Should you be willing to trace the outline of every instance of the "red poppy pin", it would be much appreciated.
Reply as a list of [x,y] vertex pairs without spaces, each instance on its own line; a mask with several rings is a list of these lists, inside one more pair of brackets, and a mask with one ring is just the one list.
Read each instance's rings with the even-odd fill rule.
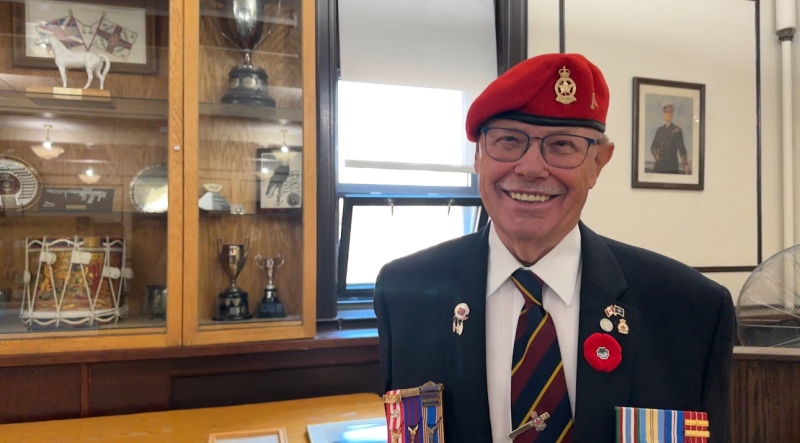
[[620,345],[611,335],[603,333],[594,333],[586,339],[583,345],[583,354],[588,363],[596,370],[604,372],[611,372],[622,362],[622,349]]

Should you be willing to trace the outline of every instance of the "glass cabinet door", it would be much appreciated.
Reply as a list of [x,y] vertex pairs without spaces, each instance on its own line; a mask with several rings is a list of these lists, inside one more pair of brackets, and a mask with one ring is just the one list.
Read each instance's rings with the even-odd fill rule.
[[[30,352],[29,340],[38,340],[36,352],[113,348],[162,346],[180,341],[179,326],[168,334],[168,322],[180,325],[180,268],[170,266],[181,254],[180,245],[168,241],[181,225],[181,214],[169,206],[181,200],[180,163],[170,147],[181,142],[170,116],[170,93],[180,93],[180,78],[171,80],[170,2],[100,0],[80,2],[26,0],[0,2],[0,220],[0,353]],[[134,333],[134,341],[123,337]]]
[[315,220],[314,133],[313,1],[294,0],[201,0],[195,11],[186,11],[187,58],[197,59],[197,70],[186,69],[187,145],[186,292],[184,331],[186,342],[200,344],[302,337],[314,334],[315,280]]

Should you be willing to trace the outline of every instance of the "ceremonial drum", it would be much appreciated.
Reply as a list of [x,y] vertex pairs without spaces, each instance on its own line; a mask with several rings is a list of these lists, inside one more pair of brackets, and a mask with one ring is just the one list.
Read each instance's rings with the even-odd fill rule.
[[33,239],[29,238],[26,243],[26,270],[24,274],[26,285],[20,316],[24,324],[31,326],[49,326],[92,325],[115,322],[128,311],[121,296],[125,290],[126,280],[132,278],[133,274],[129,268],[124,268],[126,252],[124,238],[118,237],[49,237]]

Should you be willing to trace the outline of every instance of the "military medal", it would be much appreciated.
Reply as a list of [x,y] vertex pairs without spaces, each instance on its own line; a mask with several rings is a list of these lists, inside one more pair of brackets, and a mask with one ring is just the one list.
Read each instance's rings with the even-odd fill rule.
[[559,71],[560,78],[556,82],[554,89],[556,94],[556,101],[563,104],[569,104],[576,101],[575,95],[576,89],[576,84],[569,76],[571,71],[565,67],[562,67]]
[[611,321],[607,318],[603,318],[600,322],[600,326],[603,331],[607,332],[611,332],[613,329],[613,325]]
[[426,430],[424,438],[424,443],[444,443],[444,438],[441,423],[441,386],[433,383],[427,383],[420,387],[420,401],[422,412],[422,422]]
[[422,417],[421,401],[419,395],[415,396],[406,397],[402,398],[405,420],[406,430],[407,430],[405,443],[417,443],[417,435]]
[[621,334],[628,334],[629,332],[629,328],[627,324],[625,319],[620,319],[618,326],[618,332]]
[[388,391],[384,396],[384,400],[387,419],[387,428],[389,441],[393,443],[399,443],[403,432],[402,401],[400,393],[400,390]]
[[463,331],[463,323],[467,320],[470,311],[468,305],[464,303],[461,303],[456,306],[454,310],[453,325],[453,332],[459,335],[461,335]]

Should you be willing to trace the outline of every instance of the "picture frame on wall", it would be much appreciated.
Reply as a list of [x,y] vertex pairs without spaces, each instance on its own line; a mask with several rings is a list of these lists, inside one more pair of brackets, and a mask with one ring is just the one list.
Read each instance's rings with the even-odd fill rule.
[[648,188],[690,190],[704,190],[705,85],[685,82],[633,77],[633,99],[632,188]]
[[268,146],[264,148],[257,149],[256,171],[259,178],[257,185],[258,198],[257,203],[257,212],[261,213],[284,214],[299,214],[302,207],[303,195],[302,189],[303,173],[302,169],[303,163],[302,148],[297,146]]
[[57,69],[51,49],[34,43],[43,36],[55,35],[64,46],[72,52],[81,53],[89,52],[109,57],[111,73],[155,75],[157,71],[155,15],[146,13],[145,0],[120,0],[102,3],[68,2],[57,0],[38,0],[34,2],[12,2],[12,24],[13,34],[12,55],[13,65],[20,68]]

